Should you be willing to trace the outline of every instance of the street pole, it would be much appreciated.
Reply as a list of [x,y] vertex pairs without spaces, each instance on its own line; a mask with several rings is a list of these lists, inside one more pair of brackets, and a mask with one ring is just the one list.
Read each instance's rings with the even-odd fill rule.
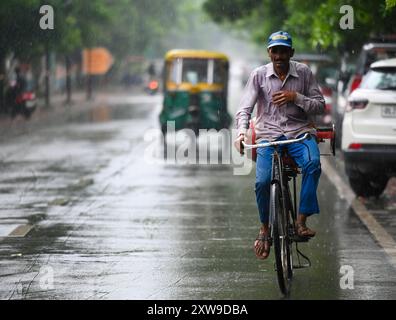
[[87,100],[91,100],[92,98],[92,90],[93,92],[92,83],[92,75],[89,74],[88,76],[87,91]]
[[48,108],[50,105],[50,55],[48,43],[47,43],[46,47],[45,60],[45,106]]
[[5,63],[6,55],[1,52],[0,53],[0,113],[4,111],[5,109],[5,98],[4,94],[6,81],[6,68]]
[[[71,104],[72,95],[72,91],[71,70],[71,63],[70,52],[67,52],[65,56],[66,77],[66,104],[69,105]],[[64,0],[64,10],[66,19],[69,17],[72,11],[73,0]]]
[[91,49],[88,49],[87,58],[87,100],[91,100],[92,98],[92,76],[90,71],[91,65]]
[[65,60],[66,70],[66,91],[67,95],[66,100],[66,104],[70,105],[71,103],[72,88],[71,85],[71,64],[70,57],[67,53]]

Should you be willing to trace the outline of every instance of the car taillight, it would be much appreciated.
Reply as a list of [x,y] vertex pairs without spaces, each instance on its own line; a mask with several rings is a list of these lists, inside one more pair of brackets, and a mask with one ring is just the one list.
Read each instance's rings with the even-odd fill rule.
[[352,100],[348,101],[348,105],[347,106],[346,111],[349,112],[356,109],[364,109],[367,105],[369,101],[367,99],[364,99],[360,100]]
[[362,81],[362,76],[358,75],[355,75],[352,82],[351,86],[350,93],[354,91],[354,90],[358,88]]
[[362,148],[362,144],[360,143],[351,143],[348,148],[349,149],[354,150],[358,150]]

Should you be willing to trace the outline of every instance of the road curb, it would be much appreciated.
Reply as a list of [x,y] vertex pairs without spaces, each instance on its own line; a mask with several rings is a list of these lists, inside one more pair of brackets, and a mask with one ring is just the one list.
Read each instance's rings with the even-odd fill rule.
[[321,162],[322,168],[327,177],[336,188],[341,198],[346,200],[358,217],[367,228],[377,242],[383,249],[387,255],[393,267],[396,269],[396,243],[393,238],[381,225],[369,211],[361,201],[357,199],[353,191],[342,179],[339,174],[330,163],[328,159],[322,159]]

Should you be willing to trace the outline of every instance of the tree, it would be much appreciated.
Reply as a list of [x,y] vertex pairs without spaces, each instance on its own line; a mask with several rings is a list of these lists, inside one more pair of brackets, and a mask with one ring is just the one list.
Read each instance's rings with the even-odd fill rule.
[[[35,50],[34,45],[35,36],[34,27],[39,21],[33,13],[33,8],[38,4],[38,0],[14,0],[6,2],[4,1],[0,2],[0,85],[0,110],[3,110],[4,104],[4,93],[6,77],[6,68],[5,64],[7,55],[11,52],[19,53],[22,51],[31,52]],[[24,51],[21,47],[25,47]]]
[[[105,28],[107,20],[109,21],[106,9],[106,2],[102,0],[78,1],[66,0],[49,0],[45,1],[39,0],[7,0],[0,3],[0,27],[2,32],[0,34],[0,74],[3,75],[0,79],[0,100],[3,104],[3,99],[5,71],[5,61],[7,54],[12,52],[17,57],[23,58],[27,60],[31,60],[45,53],[48,57],[49,51],[54,51],[61,52],[67,55],[78,48],[91,45],[98,42],[97,35],[102,33],[96,31],[101,28]],[[54,7],[55,23],[55,28],[52,30],[41,30],[39,22],[41,17],[40,12],[40,7],[45,4]],[[47,92],[48,90],[49,82],[47,81]]]
[[394,7],[396,6],[396,0],[386,0],[386,10],[390,10]]
[[[234,24],[251,30],[253,39],[257,42],[265,39],[273,30],[286,29],[295,36],[297,49],[302,50],[332,50],[330,49],[353,51],[360,47],[370,36],[380,36],[386,33],[396,33],[396,27],[394,23],[396,19],[395,0],[327,0],[319,2],[312,0],[299,1],[295,0],[283,0],[275,2],[266,0],[206,0],[204,8],[215,21],[220,22],[229,21]],[[339,9],[344,5],[350,5],[354,11],[354,30],[344,30],[340,28],[339,22],[342,16]]]
[[144,1],[128,0],[119,0],[108,6],[112,19],[110,26],[103,30],[103,42],[114,54],[116,58],[121,59],[129,55],[142,55],[151,48],[155,51],[160,48],[161,40],[172,27],[177,27],[178,21],[178,11],[179,3],[175,0],[148,0]]
[[[86,1],[68,0],[1,0],[0,5],[0,25],[1,29],[0,38],[0,75],[0,101],[4,86],[5,64],[6,56],[11,53],[24,60],[31,61],[46,54],[48,59],[49,52],[56,52],[65,56],[65,62],[67,69],[70,65],[70,55],[81,49],[97,46],[106,46],[113,54],[118,62],[130,55],[144,55],[152,57],[162,55],[166,45],[164,40],[168,34],[176,30],[183,21],[182,17],[186,1],[180,2],[176,0],[93,0]],[[42,5],[51,5],[54,11],[55,26],[53,30],[43,30],[38,26],[41,16],[39,10]],[[70,79],[68,78],[66,87],[70,88]],[[188,0],[191,4],[195,0]],[[49,86],[48,80],[47,90]]]
[[[387,10],[384,0],[371,1],[373,0],[329,0],[318,3],[312,0],[308,0],[304,2],[305,8],[301,9],[301,2],[294,0],[286,0],[286,4],[289,9],[293,13],[285,24],[285,27],[289,27],[293,31],[301,30],[306,34],[310,47],[323,49],[334,48],[343,51],[348,51],[353,52],[359,49],[364,42],[371,37],[381,37],[382,35],[396,32],[396,27],[394,23],[396,16],[396,11],[391,9]],[[340,23],[343,13],[340,13],[340,8],[345,5],[349,5],[353,9],[354,29],[344,29],[340,27]],[[308,15],[303,12],[309,8],[312,13]]]

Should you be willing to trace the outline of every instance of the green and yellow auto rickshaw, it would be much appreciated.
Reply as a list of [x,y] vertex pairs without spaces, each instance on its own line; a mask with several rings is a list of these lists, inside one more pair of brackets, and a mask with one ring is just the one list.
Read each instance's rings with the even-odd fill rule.
[[214,129],[219,130],[223,128],[228,128],[231,122],[231,117],[227,110],[228,77],[229,67],[229,61],[227,56],[221,53],[201,50],[170,50],[165,57],[164,84],[164,96],[163,107],[160,117],[160,122],[163,133],[167,133],[168,121],[173,125],[176,131],[185,128],[191,128],[197,135],[200,129]]

